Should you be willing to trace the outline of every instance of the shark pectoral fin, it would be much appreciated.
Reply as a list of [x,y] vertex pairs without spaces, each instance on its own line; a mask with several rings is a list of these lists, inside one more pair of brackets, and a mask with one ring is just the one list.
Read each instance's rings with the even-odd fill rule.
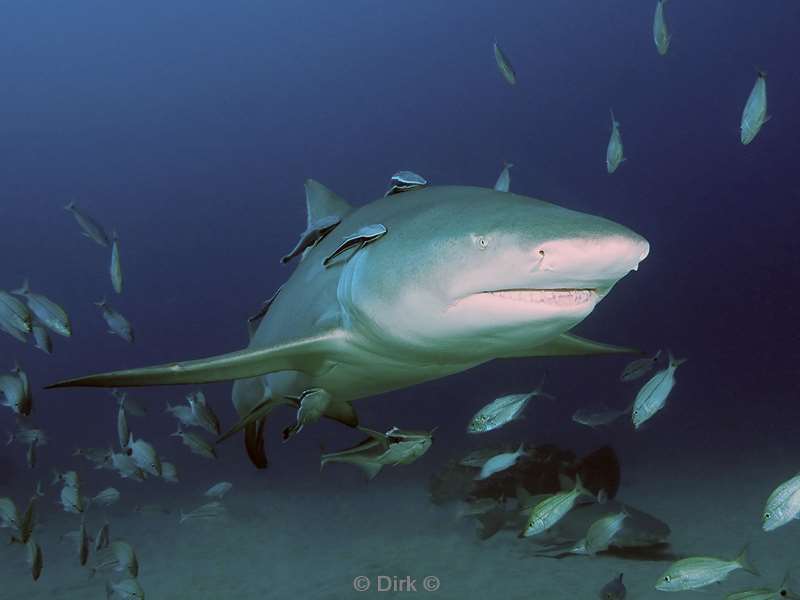
[[351,403],[349,402],[331,402],[324,414],[327,418],[335,420],[350,427],[357,427],[359,423],[358,417]]
[[518,356],[536,357],[541,356],[581,356],[611,354],[643,354],[642,350],[613,345],[586,339],[575,335],[566,333],[545,344],[538,346]]
[[189,361],[92,375],[58,382],[45,388],[74,387],[121,387],[163,385],[193,384],[249,378],[269,373],[288,370],[312,373],[323,365],[325,359],[343,340],[346,334],[341,330],[333,330],[318,336],[296,340],[279,345],[256,349],[248,349],[221,355]]
[[268,462],[265,452],[264,443],[264,433],[266,417],[262,417],[260,421],[249,423],[245,428],[245,446],[249,459],[256,468],[261,469],[267,468]]

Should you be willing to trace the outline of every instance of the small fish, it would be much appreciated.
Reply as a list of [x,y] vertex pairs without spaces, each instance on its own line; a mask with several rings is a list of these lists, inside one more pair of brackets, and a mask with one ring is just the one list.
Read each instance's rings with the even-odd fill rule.
[[[281,263],[285,264],[291,261],[295,257],[299,255],[303,255],[306,250],[316,245],[341,222],[341,216],[337,215],[329,215],[308,223],[305,231],[300,235],[300,239],[292,250],[281,258]],[[262,307],[263,314],[256,315],[251,321],[260,320],[267,311],[270,305],[274,300],[280,289],[270,299],[266,301]]]
[[123,392],[114,387],[110,393],[117,401],[119,405],[123,406],[127,414],[137,417],[142,417],[146,416],[147,412],[146,408],[139,402],[129,397],[127,392]]
[[220,433],[220,423],[218,417],[207,403],[204,395],[201,390],[186,397],[196,423],[201,427],[213,434],[218,436]]
[[762,514],[762,527],[764,531],[769,532],[800,518],[800,473],[792,478],[782,483],[770,494]]
[[53,343],[46,327],[41,324],[38,321],[33,324],[33,333],[35,346],[47,354],[52,354],[53,348]]
[[53,468],[52,475],[51,485],[55,485],[62,482],[67,487],[71,487],[76,489],[80,489],[80,478],[76,471],[71,470],[60,473]]
[[90,548],[88,535],[87,534],[85,524],[85,518],[82,518],[79,531],[78,552],[80,564],[81,566],[85,566],[88,560]]
[[684,363],[687,359],[676,359],[669,350],[669,363],[666,369],[660,371],[647,381],[639,391],[634,401],[631,413],[633,424],[636,430],[665,406],[667,398],[676,383],[675,374],[677,367]]
[[136,505],[132,511],[141,515],[163,515],[170,514],[171,511],[159,504],[147,504],[143,505]]
[[129,424],[128,426],[126,411],[123,404],[119,404],[117,416],[117,425],[118,441],[121,449],[126,448],[130,438]]
[[353,251],[350,256],[386,235],[388,231],[386,227],[381,223],[364,225],[354,233],[344,237],[340,245],[323,260],[323,266],[327,268],[335,258],[352,249]]
[[126,453],[116,453],[112,452],[110,460],[111,460],[112,468],[117,471],[122,478],[129,479],[140,482],[145,479],[144,471],[138,466],[132,456]]
[[560,492],[550,496],[538,502],[530,511],[526,526],[519,537],[529,537],[544,532],[560,521],[574,506],[578,498],[582,495],[592,495],[583,485],[580,476],[577,474],[574,488],[569,491]]
[[36,452],[37,444],[33,442],[29,444],[29,445],[26,451],[26,462],[29,469],[35,468],[37,461],[37,450]]
[[100,529],[97,534],[95,538],[94,547],[96,553],[103,549],[108,547],[110,543],[110,526],[107,521]]
[[790,574],[787,574],[779,588],[776,589],[764,588],[753,589],[729,594],[725,597],[725,600],[780,600],[784,598],[791,600],[798,600],[800,596],[792,592],[789,587]]
[[499,454],[487,460],[481,468],[480,472],[474,479],[481,480],[486,479],[497,473],[512,467],[517,461],[521,457],[526,453],[524,449],[524,443],[521,443],[519,447],[515,452]]
[[226,514],[226,510],[223,504],[217,501],[215,501],[203,505],[188,513],[184,513],[181,509],[180,514],[180,524],[190,520],[211,520],[219,518]]
[[84,449],[78,448],[73,452],[73,456],[81,456],[91,463],[95,464],[95,468],[106,468],[111,466],[111,457],[112,451],[100,448],[88,448]]
[[531,399],[537,396],[554,399],[551,395],[543,392],[544,378],[537,388],[528,393],[520,394],[513,394],[500,397],[481,408],[472,418],[467,427],[467,433],[483,433],[497,429],[512,421],[520,419],[523,412]]
[[130,544],[122,540],[115,541],[108,546],[95,554],[95,565],[91,568],[90,577],[92,577],[99,571],[107,571],[111,570],[124,573],[130,577],[137,577],[139,572],[139,566],[137,557],[135,552]]
[[726,560],[713,557],[692,557],[683,559],[673,563],[657,581],[655,585],[656,589],[662,591],[680,591],[696,589],[725,580],[730,573],[740,568],[757,576],[758,572],[751,563],[747,555],[746,547],[734,560]]
[[391,186],[384,196],[388,196],[420,188],[428,185],[428,182],[425,178],[414,172],[406,170],[402,170],[395,173],[390,180]]
[[179,483],[179,481],[176,467],[170,462],[166,462],[162,460],[161,464],[162,466],[162,472],[161,476],[163,480],[169,483]]
[[510,170],[514,165],[511,163],[504,163],[504,167],[499,176],[495,184],[494,189],[497,191],[505,192],[509,192],[510,188],[510,180],[511,182]]
[[585,540],[587,553],[593,555],[608,549],[617,533],[621,530],[624,521],[629,515],[624,508],[621,512],[614,514],[608,515],[599,519],[592,524],[587,532]]
[[43,295],[35,293],[30,290],[29,281],[25,279],[21,287],[12,291],[12,293],[24,297],[31,312],[40,322],[52,331],[65,337],[71,337],[71,326],[69,318],[65,310],[57,304]]
[[67,211],[72,213],[82,230],[82,235],[94,241],[100,245],[106,247],[109,245],[109,241],[108,236],[104,229],[95,221],[89,216],[81,211],[75,204],[75,202],[70,202],[63,208]]
[[145,594],[137,579],[133,578],[128,578],[116,583],[110,581],[106,582],[106,594],[107,600],[115,598],[119,600],[144,600]]
[[296,424],[288,428],[284,431],[284,440],[301,431],[305,425],[316,423],[324,414],[330,405],[331,401],[331,394],[321,388],[311,388],[305,390],[298,396],[287,396],[288,399],[298,402],[299,405],[296,416]]
[[661,355],[661,350],[659,350],[653,357],[634,360],[626,366],[620,376],[620,381],[626,382],[635,380],[640,378],[651,371],[656,365]]
[[182,404],[173,406],[167,402],[165,411],[173,415],[178,420],[181,425],[188,427],[195,426],[199,426],[191,407]]
[[668,32],[664,17],[663,8],[667,1],[668,0],[658,0],[655,11],[653,25],[653,37],[658,53],[663,56],[667,53],[671,39],[671,36]]
[[232,483],[223,481],[218,483],[214,485],[203,494],[208,497],[212,497],[221,500],[233,487]]
[[134,440],[133,434],[130,434],[130,439],[128,445],[132,457],[139,468],[152,475],[159,477],[161,476],[161,462],[155,450],[152,445],[142,439]]
[[26,373],[20,369],[18,365],[15,365],[10,374],[0,374],[0,392],[4,395],[5,399],[2,405],[9,407],[12,411],[19,415],[25,416],[29,416],[33,409],[33,400],[30,388],[29,380]]
[[614,173],[617,169],[626,159],[624,155],[623,145],[619,128],[621,124],[615,119],[613,109],[611,112],[612,130],[607,148],[606,159],[607,170],[609,174]]
[[109,506],[119,501],[121,494],[115,487],[109,487],[104,489],[91,499],[91,504],[95,504],[101,506]]
[[194,453],[209,459],[216,459],[217,456],[215,448],[205,440],[199,436],[191,432],[184,431],[180,428],[170,436],[175,436],[180,437],[185,445]]
[[756,81],[748,98],[742,114],[740,127],[741,131],[740,139],[743,146],[751,143],[762,127],[771,117],[767,113],[766,72],[759,71]]
[[112,232],[112,249],[110,267],[110,274],[113,287],[117,294],[121,294],[123,289],[123,277],[120,260],[119,249],[119,243],[116,231]]
[[35,506],[38,496],[34,495],[29,501],[28,505],[25,512],[20,520],[17,529],[17,533],[19,537],[13,536],[11,538],[10,543],[15,543],[26,544],[30,538],[36,525]]
[[0,320],[8,326],[23,334],[31,333],[32,329],[33,321],[31,313],[27,306],[12,295],[5,291],[0,290]]
[[109,328],[109,333],[120,337],[129,343],[134,343],[134,331],[129,321],[124,316],[109,305],[104,298],[100,301],[95,303],[101,310],[102,317],[106,322]]
[[24,445],[35,444],[38,446],[42,446],[47,444],[48,440],[46,433],[41,429],[35,428],[29,428],[20,423],[18,426],[16,433],[9,433],[9,437],[5,445],[9,445],[14,442],[17,442]]
[[30,564],[32,577],[34,581],[38,580],[43,569],[43,556],[41,548],[37,542],[32,538],[28,540],[26,545],[27,555],[27,563]]
[[62,489],[60,496],[60,502],[64,511],[69,513],[82,514],[84,509],[83,500],[77,488],[66,485]]
[[501,49],[497,41],[495,39],[493,46],[494,55],[499,71],[507,82],[511,85],[516,85],[516,74],[510,62]]
[[494,498],[480,498],[473,501],[462,502],[457,512],[457,518],[462,518],[482,515],[498,508],[502,508],[504,502]]
[[604,406],[591,409],[579,409],[572,415],[572,421],[590,427],[594,428],[611,424],[619,418],[631,412],[632,407],[621,410],[610,409]]
[[469,453],[460,459],[458,464],[461,466],[476,468],[480,468],[492,457],[502,453],[502,451],[494,448],[481,448],[469,452]]
[[0,318],[0,330],[4,331],[19,341],[23,343],[27,343],[27,334],[24,333],[13,327],[5,321]]
[[600,600],[625,600],[627,591],[623,583],[623,573],[620,573],[619,576],[613,579],[601,588],[599,595]]

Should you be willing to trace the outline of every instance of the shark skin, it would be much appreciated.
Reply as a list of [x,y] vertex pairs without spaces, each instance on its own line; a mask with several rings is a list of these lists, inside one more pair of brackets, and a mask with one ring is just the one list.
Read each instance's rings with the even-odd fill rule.
[[[325,415],[354,426],[358,422],[349,402],[457,373],[498,358],[628,353],[637,351],[590,341],[566,333],[585,319],[621,278],[636,268],[650,250],[646,239],[617,223],[516,194],[483,188],[455,186],[426,187],[379,199],[355,209],[320,184],[310,179],[306,185],[310,221],[336,213],[342,221],[309,249],[273,301],[245,349],[215,357],[93,375],[59,382],[48,387],[113,387],[182,384],[237,380],[232,399],[241,417],[269,397],[282,398],[316,386],[329,392],[333,401]],[[348,236],[377,224],[387,231],[379,240],[347,251],[324,264]]]

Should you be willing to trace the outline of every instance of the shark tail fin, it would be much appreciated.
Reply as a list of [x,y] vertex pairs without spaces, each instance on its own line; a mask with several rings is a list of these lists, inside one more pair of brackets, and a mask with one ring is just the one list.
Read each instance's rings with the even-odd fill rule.
[[182,362],[164,364],[155,366],[96,374],[58,382],[46,388],[75,387],[114,387],[195,384],[249,378],[274,372],[289,370],[312,372],[321,367],[326,356],[334,351],[345,335],[341,330],[333,330],[315,337],[305,338],[266,348],[248,349],[210,357]]

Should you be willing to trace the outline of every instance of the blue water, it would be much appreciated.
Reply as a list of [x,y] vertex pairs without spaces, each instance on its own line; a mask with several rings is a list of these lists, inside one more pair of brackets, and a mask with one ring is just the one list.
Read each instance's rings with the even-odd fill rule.
[[[678,371],[678,384],[667,408],[645,432],[635,433],[626,425],[600,435],[575,428],[569,417],[577,407],[603,402],[624,407],[636,391],[616,382],[624,359],[507,360],[358,405],[361,422],[373,427],[439,428],[434,449],[409,471],[420,484],[465,442],[463,428],[476,409],[498,395],[528,389],[546,369],[559,402],[541,407],[526,434],[584,452],[609,441],[631,465],[647,465],[649,453],[684,464],[702,464],[703,452],[729,447],[736,457],[756,455],[766,448],[796,456],[797,388],[800,197],[797,162],[800,151],[800,76],[798,72],[800,5],[784,1],[668,3],[665,10],[673,41],[666,57],[657,55],[650,32],[654,2],[366,2],[173,2],[160,5],[86,1],[79,3],[2,3],[0,16],[3,91],[0,95],[0,289],[15,289],[24,280],[68,309],[75,332],[70,340],[55,336],[53,357],[0,335],[0,360],[21,363],[35,384],[36,422],[52,437],[29,474],[21,445],[0,448],[8,467],[5,495],[27,496],[30,484],[72,464],[71,449],[113,442],[116,406],[105,391],[41,391],[45,384],[78,374],[212,355],[247,344],[246,319],[292,272],[278,262],[306,224],[302,182],[312,176],[357,206],[382,196],[394,171],[411,168],[436,184],[492,186],[505,160],[513,163],[511,191],[618,221],[649,239],[651,254],[577,329],[585,337],[652,350],[668,347],[691,360]],[[182,390],[156,389],[135,392],[152,414],[131,426],[182,456],[185,485],[198,485],[236,473],[249,486],[301,480],[313,488],[319,446],[344,447],[356,438],[338,424],[322,423],[283,446],[278,439],[283,424],[272,423],[268,445],[271,469],[253,472],[236,439],[221,449],[221,459],[210,466],[176,445],[172,419],[158,414],[166,400],[180,400]],[[109,285],[107,251],[85,239],[63,205],[72,200],[120,237],[126,290],[118,298]],[[759,68],[766,71],[771,119],[748,147],[739,143],[739,118]],[[109,334],[93,303],[105,296],[134,323],[138,340],[132,346]],[[621,125],[627,161],[611,176],[603,164],[612,108]],[[224,423],[233,424],[228,383],[204,386]],[[519,82],[512,88],[500,77],[491,50],[496,37],[514,66]],[[0,429],[14,429],[13,414],[2,409]],[[495,435],[494,442],[515,441],[520,429]],[[785,465],[786,478],[797,471],[797,462]]]

